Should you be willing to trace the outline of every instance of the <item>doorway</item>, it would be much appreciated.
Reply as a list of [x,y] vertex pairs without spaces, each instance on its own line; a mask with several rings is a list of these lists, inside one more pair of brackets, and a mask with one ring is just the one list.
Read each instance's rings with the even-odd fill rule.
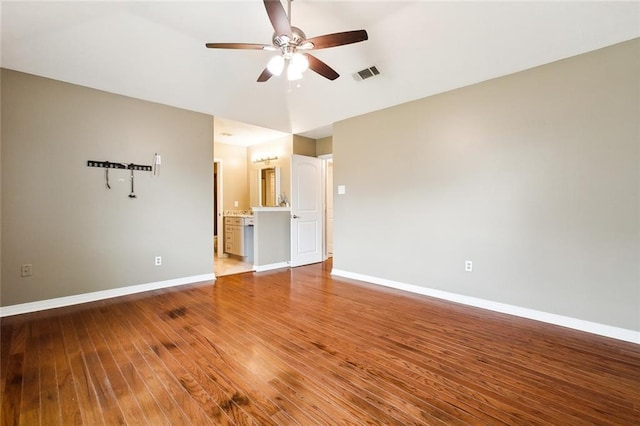
[[213,272],[216,277],[246,272],[253,270],[253,265],[244,259],[237,256],[231,255],[225,253],[225,233],[224,218],[225,214],[224,195],[224,172],[223,161],[219,159],[214,159],[213,175],[214,191],[214,215],[213,219],[214,223],[214,247]]

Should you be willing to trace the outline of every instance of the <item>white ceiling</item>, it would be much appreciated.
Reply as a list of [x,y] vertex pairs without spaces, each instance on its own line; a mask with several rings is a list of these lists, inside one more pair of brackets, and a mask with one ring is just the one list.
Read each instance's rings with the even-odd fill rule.
[[[205,49],[205,42],[271,43],[272,30],[261,0],[238,1],[182,2],[103,2],[91,1],[45,2],[1,1],[2,67],[214,115],[217,120],[216,141],[223,137],[220,133],[232,133],[246,145],[255,126],[276,130],[263,137],[271,140],[282,132],[320,138],[331,134],[332,122],[562,59],[640,36],[640,1],[629,2],[479,2],[379,1],[375,0],[339,1],[296,0],[292,6],[292,24],[304,30],[308,37],[348,30],[367,29],[369,41],[313,52],[342,75],[333,83],[308,70],[298,88],[280,77],[261,84],[255,81],[273,53],[262,51]],[[373,79],[356,82],[351,74],[375,64],[383,74]]]

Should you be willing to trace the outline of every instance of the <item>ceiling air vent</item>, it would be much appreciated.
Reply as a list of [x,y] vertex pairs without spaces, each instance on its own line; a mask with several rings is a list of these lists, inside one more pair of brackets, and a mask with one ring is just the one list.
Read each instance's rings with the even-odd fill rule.
[[364,69],[353,74],[353,76],[356,81],[360,81],[368,79],[376,76],[380,74],[380,73],[376,66],[371,66],[371,67]]

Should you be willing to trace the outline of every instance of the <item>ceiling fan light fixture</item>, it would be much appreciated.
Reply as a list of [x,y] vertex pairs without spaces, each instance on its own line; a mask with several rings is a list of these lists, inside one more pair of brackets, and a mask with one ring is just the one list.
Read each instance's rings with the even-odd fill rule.
[[309,62],[306,56],[300,53],[295,53],[292,57],[290,61],[289,68],[294,67],[297,73],[301,74],[306,71],[309,67]]
[[268,63],[267,68],[271,74],[275,75],[276,76],[280,76],[284,68],[285,63],[284,59],[281,55],[277,55],[277,56],[272,57]]
[[287,71],[287,79],[290,81],[302,80],[302,72],[290,63],[289,64]]

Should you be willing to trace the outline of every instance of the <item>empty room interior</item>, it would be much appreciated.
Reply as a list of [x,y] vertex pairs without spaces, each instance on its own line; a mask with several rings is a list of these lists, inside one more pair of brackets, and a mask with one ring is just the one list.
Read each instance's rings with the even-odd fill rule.
[[0,124],[0,380],[2,424],[262,424],[293,425],[338,424],[640,424],[640,2],[578,1],[528,2],[246,0],[201,2],[0,2]]

